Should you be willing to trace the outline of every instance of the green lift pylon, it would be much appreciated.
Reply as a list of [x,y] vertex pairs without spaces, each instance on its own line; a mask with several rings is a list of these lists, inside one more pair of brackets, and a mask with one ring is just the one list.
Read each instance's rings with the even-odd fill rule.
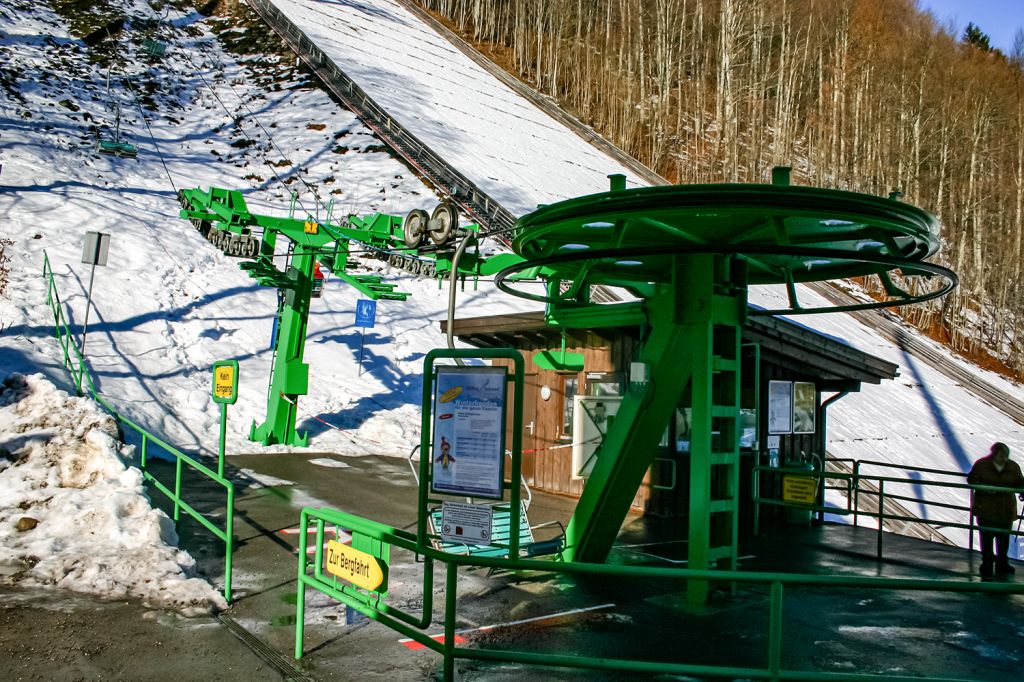
[[[475,240],[480,226],[473,224],[457,229],[458,216],[451,205],[441,203],[430,218],[423,210],[415,209],[406,217],[377,213],[366,216],[347,216],[343,225],[319,221],[311,217],[304,219],[276,217],[251,213],[240,191],[213,187],[206,191],[198,188],[180,190],[181,217],[187,218],[208,241],[228,255],[243,258],[239,266],[262,285],[276,287],[281,292],[265,423],[251,425],[250,439],[265,444],[307,445],[307,436],[296,430],[298,399],[309,391],[309,367],[303,357],[316,263],[372,300],[404,300],[409,296],[377,275],[350,273],[349,248],[353,240],[391,264],[421,276],[434,277],[445,276],[452,271],[454,246],[447,245],[456,235]],[[465,277],[488,275],[522,258],[504,253],[486,260],[476,251],[466,251],[457,263],[457,275]],[[289,240],[293,246],[288,270],[279,270],[272,261],[278,234]],[[425,253],[417,250],[427,231],[434,243]]]
[[[275,444],[307,446],[308,436],[296,430],[298,399],[309,391],[309,366],[303,358],[315,266],[319,262],[368,298],[404,300],[408,294],[395,291],[393,285],[384,284],[378,276],[352,275],[347,273],[349,240],[369,237],[366,231],[326,225],[310,218],[304,220],[254,214],[249,212],[240,191],[215,188],[205,191],[197,188],[180,190],[181,216],[188,218],[202,235],[226,254],[243,258],[240,267],[262,285],[275,287],[282,291],[270,384],[268,391],[266,421],[250,428],[250,439],[266,445]],[[292,256],[287,270],[279,270],[272,261],[278,234],[292,242]],[[367,220],[389,231],[397,218],[379,215]]]
[[[612,176],[612,191],[546,206],[519,219],[513,247],[525,262],[497,273],[496,284],[506,292],[546,303],[546,321],[567,329],[632,325],[645,330],[639,359],[650,378],[630,385],[599,450],[597,459],[566,532],[566,560],[604,562],[674,412],[685,396],[692,407],[689,484],[688,568],[736,568],[739,500],[740,336],[747,309],[747,289],[752,284],[784,284],[788,295],[788,308],[751,311],[760,314],[817,312],[913,303],[944,295],[957,284],[955,273],[922,260],[938,251],[938,221],[918,208],[874,196],[788,185],[788,173],[777,173],[774,185],[692,185],[626,190],[622,176]],[[866,275],[880,276],[892,300],[843,308],[809,309],[799,305],[796,283]],[[888,274],[898,268],[904,278],[941,276],[944,285],[915,295],[904,291]],[[531,267],[547,280],[545,296],[510,286],[506,279]],[[639,300],[624,303],[594,305],[589,294],[595,285],[618,287]],[[704,602],[708,588],[706,581],[690,581],[687,598],[694,603]]]

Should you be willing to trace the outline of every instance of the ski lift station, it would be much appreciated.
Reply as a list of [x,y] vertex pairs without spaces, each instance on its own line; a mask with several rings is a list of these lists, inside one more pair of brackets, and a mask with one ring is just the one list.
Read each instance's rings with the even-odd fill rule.
[[[432,320],[439,343],[423,357],[419,441],[399,473],[369,456],[329,480],[335,506],[306,506],[296,519],[259,519],[255,503],[238,520],[259,529],[295,526],[297,553],[279,561],[282,581],[297,579],[292,655],[306,666],[344,665],[339,622],[310,619],[318,600],[343,605],[348,625],[372,619],[360,666],[390,655],[379,642],[397,637],[435,658],[442,679],[502,679],[529,669],[542,678],[664,676],[675,678],[804,680],[1011,679],[1020,662],[1022,583],[976,580],[976,553],[950,538],[974,536],[964,473],[830,457],[830,415],[844,400],[894,381],[903,368],[800,322],[803,315],[838,315],[937,299],[957,286],[957,273],[932,262],[940,247],[938,219],[896,198],[797,185],[786,166],[767,170],[762,183],[669,185],[528,92],[460,50],[428,16],[399,0],[335,3],[253,0],[249,3],[339,99],[437,190],[437,208],[336,215],[332,204],[312,215],[292,205],[285,217],[257,212],[237,187],[180,187],[180,216],[259,285],[278,291],[264,419],[247,429],[252,446],[292,446],[276,459],[301,461],[311,441],[298,422],[300,401],[317,388],[304,355],[311,306],[323,293],[326,273],[360,295],[357,325],[371,325],[375,308],[408,299],[396,270],[435,282],[450,301],[446,320]],[[224,596],[230,600],[232,565],[261,560],[258,539],[235,545],[234,486],[224,467],[223,426],[245,359],[217,363],[211,399],[222,405],[222,447],[215,471],[127,422],[141,437],[144,476],[173,502],[174,518],[211,533],[223,564]],[[992,662],[951,654],[940,637],[907,635],[953,621],[1011,657]],[[460,314],[458,295],[481,285],[495,287],[525,311],[485,316]],[[182,467],[225,498],[225,513],[213,519],[185,500]],[[93,390],[83,359],[68,337],[49,268],[50,299],[65,352],[81,391]],[[825,285],[848,278],[876,279],[883,296],[854,299]],[[120,106],[114,104],[114,140],[100,141],[100,152],[133,158],[136,148],[120,138]],[[145,453],[160,446],[177,459],[176,479],[168,484]],[[852,652],[846,667],[821,664],[824,641]],[[352,259],[356,248],[389,264],[371,275]],[[920,492],[927,487],[964,503],[930,502]],[[484,131],[523,131],[515,145]],[[155,58],[167,48],[154,34],[146,48]],[[477,92],[459,86],[470,72]],[[514,102],[499,112],[488,101]]]

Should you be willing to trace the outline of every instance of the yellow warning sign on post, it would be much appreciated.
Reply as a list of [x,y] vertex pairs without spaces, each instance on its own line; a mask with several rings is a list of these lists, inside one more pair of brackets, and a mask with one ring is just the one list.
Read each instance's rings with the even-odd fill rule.
[[814,477],[790,475],[783,476],[783,502],[813,506],[816,502],[817,484],[818,479]]
[[237,361],[215,361],[213,368],[213,381],[212,398],[216,403],[234,404],[237,399],[237,390],[238,366]]
[[379,591],[386,578],[386,565],[372,555],[331,539],[327,546],[325,566],[328,572],[357,586],[370,591]]

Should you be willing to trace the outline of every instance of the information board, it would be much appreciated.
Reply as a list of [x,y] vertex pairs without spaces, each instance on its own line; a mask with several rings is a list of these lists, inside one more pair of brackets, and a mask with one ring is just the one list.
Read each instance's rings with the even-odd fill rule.
[[445,366],[437,368],[433,416],[433,446],[431,454],[431,488],[434,492],[497,499],[502,499],[505,452],[505,425],[507,385],[507,369],[503,367],[468,367]]
[[442,520],[440,534],[443,540],[451,542],[460,542],[468,544],[481,545],[491,544],[492,520],[493,510],[489,504],[482,504],[478,505],[445,501],[442,505]]
[[783,478],[783,502],[812,506],[815,505],[817,489],[817,478],[815,477],[792,475],[785,475]]
[[768,434],[787,434],[792,433],[793,403],[793,383],[786,381],[769,381],[768,394]]
[[589,477],[596,460],[598,450],[622,402],[622,397],[615,395],[587,396],[575,395],[573,399],[574,407],[573,417],[572,478],[576,480]]
[[356,302],[356,326],[363,327],[373,328],[375,325],[376,300],[361,299]]
[[88,231],[83,246],[82,263],[101,266],[106,266],[108,258],[110,239],[110,234]]
[[793,397],[793,432],[799,434],[815,433],[815,421],[817,402],[816,384],[809,382],[794,382]]

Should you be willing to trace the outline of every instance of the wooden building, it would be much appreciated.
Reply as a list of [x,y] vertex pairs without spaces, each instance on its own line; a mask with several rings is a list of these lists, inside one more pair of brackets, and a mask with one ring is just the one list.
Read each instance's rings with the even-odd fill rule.
[[[455,320],[453,333],[460,341],[479,348],[510,347],[520,350],[527,359],[524,396],[523,475],[529,485],[536,489],[579,497],[590,458],[603,431],[599,423],[611,417],[630,380],[629,371],[640,341],[640,329],[624,327],[565,330],[545,324],[542,312],[479,317]],[[797,323],[776,317],[750,316],[743,328],[741,456],[741,484],[749,487],[751,467],[757,462],[791,466],[824,456],[827,439],[827,406],[847,393],[860,390],[862,382],[877,384],[898,374],[898,366],[862,352]],[[686,517],[688,506],[688,404],[679,405],[673,423],[667,424],[656,458],[634,500],[634,510],[667,517]],[[544,369],[531,359],[545,351],[556,358],[567,352],[583,355],[583,370]],[[822,404],[822,392],[832,396]],[[441,322],[442,331],[447,334],[447,323]],[[741,500],[751,498],[741,491]]]

